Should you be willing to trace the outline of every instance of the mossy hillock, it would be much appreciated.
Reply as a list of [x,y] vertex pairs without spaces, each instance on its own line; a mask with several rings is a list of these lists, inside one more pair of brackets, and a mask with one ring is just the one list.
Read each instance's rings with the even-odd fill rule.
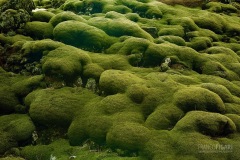
[[216,0],[210,2],[198,0],[91,0],[36,0],[12,1],[0,0],[0,142],[0,159],[7,160],[77,159],[82,160],[98,159],[113,160],[150,160],[169,159],[190,160],[207,159],[211,160],[220,159],[227,159],[231,160],[240,159],[238,152],[240,148],[240,126],[239,122],[240,110],[240,37],[239,4],[235,1],[222,3]]

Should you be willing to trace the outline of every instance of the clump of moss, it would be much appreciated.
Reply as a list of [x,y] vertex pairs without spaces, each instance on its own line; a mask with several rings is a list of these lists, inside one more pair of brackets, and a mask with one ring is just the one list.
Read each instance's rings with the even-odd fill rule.
[[55,27],[57,25],[62,22],[70,20],[73,20],[81,22],[85,22],[86,20],[80,16],[73,13],[74,12],[67,11],[63,11],[65,12],[61,12],[52,17],[49,22],[50,23]]
[[168,104],[166,105],[160,105],[154,112],[150,114],[146,120],[145,125],[150,128],[153,128],[157,130],[169,130],[173,128],[178,121],[179,120],[184,116],[184,112],[177,107],[172,104]]
[[201,51],[208,48],[212,46],[212,44],[211,40],[207,37],[196,37],[192,38],[190,42],[187,43],[187,46],[192,48],[196,50],[197,51]]
[[27,35],[31,36],[32,37],[35,39],[39,39],[52,38],[53,36],[53,26],[49,23],[36,21],[34,22],[27,22],[24,28],[25,31]]
[[0,108],[1,114],[8,114],[14,112],[14,110],[15,106],[16,106],[20,103],[18,99],[10,87],[6,86],[2,86],[0,90],[0,100],[1,98],[0,104]]
[[93,93],[87,90],[78,88],[71,88],[65,87],[61,89],[48,89],[38,90],[31,93],[27,96],[25,100],[25,104],[30,107],[29,112],[30,116],[33,120],[35,122],[39,124],[47,126],[52,125],[67,127],[71,122],[74,117],[75,113],[79,110],[87,103],[91,100],[91,99],[97,97]]
[[91,63],[85,66],[84,67],[83,73],[83,77],[86,77],[88,80],[88,78],[92,78],[96,80],[97,84],[98,83],[101,75],[104,70],[102,67],[95,63]]
[[148,92],[150,92],[148,88],[145,86],[138,84],[134,84],[136,85],[130,85],[132,86],[128,87],[127,92],[127,94],[129,97],[133,102],[141,104],[146,96],[147,96]]
[[112,11],[117,12],[123,14],[131,13],[133,11],[131,9],[126,6],[122,5],[108,5],[104,6],[104,7],[102,12],[105,13]]
[[224,86],[219,84],[209,83],[205,83],[201,84],[201,87],[205,88],[219,95],[223,101],[223,102],[228,103],[233,102],[233,97],[229,90]]
[[189,132],[196,131],[206,135],[209,135],[214,137],[217,136],[225,136],[229,134],[233,133],[236,131],[236,127],[233,121],[229,118],[225,116],[218,113],[211,113],[200,111],[193,111],[189,112],[178,122],[174,128],[174,130]]
[[108,35],[118,37],[122,36],[126,36],[126,35],[135,37],[144,38],[149,40],[152,41],[153,39],[151,35],[142,29],[141,28],[139,25],[125,18],[121,18],[111,19],[99,17],[94,17],[89,20],[88,23],[89,24],[96,27],[101,29],[107,33]]
[[133,123],[119,123],[121,124],[114,125],[109,131],[107,135],[107,140],[106,138],[107,145],[111,147],[111,148],[127,150],[132,151],[137,151],[141,150],[147,141],[149,140],[151,133],[149,129],[139,124]]
[[175,93],[174,97],[176,105],[185,112],[193,110],[201,110],[205,111],[218,112],[222,113],[225,112],[225,106],[221,98],[215,93],[206,89],[198,87],[187,87],[189,88],[182,89]]
[[170,35],[172,36],[161,36],[155,40],[155,43],[164,43],[165,41],[168,42],[181,46],[185,46],[186,44],[184,39],[178,36],[174,36]]
[[165,27],[160,29],[158,33],[159,36],[171,35],[175,36],[184,37],[185,34],[184,29],[181,25],[170,25],[172,26]]
[[100,78],[100,89],[105,92],[104,93],[108,95],[111,94],[121,93],[125,92],[128,86],[138,83],[142,83],[142,79],[130,73],[125,71],[115,70],[108,70],[103,72]]
[[25,41],[23,42],[28,41],[32,41],[33,39],[31,37],[18,34],[17,34],[13,36],[9,36],[2,34],[0,34],[0,43],[4,45],[7,44],[13,45],[15,43],[21,41]]
[[0,131],[1,142],[0,145],[0,152],[3,153],[11,147],[17,147],[17,143],[20,143],[26,141],[30,139],[32,135],[32,133],[35,129],[35,127],[29,116],[24,114],[13,114],[9,115],[5,115],[0,117],[0,124],[1,122]]
[[84,23],[76,21],[67,21],[59,24],[55,27],[53,32],[54,36],[55,39],[64,43],[87,50],[91,51],[100,52],[105,49],[109,47],[115,40],[109,36],[103,31],[102,30]]
[[45,22],[49,22],[52,17],[56,15],[55,14],[51,12],[47,11],[36,11],[38,12],[34,12],[31,18],[32,21],[38,21]]
[[198,26],[195,24],[194,20],[188,17],[183,17],[179,18],[174,18],[169,20],[169,23],[172,25],[179,25],[183,27],[185,32],[194,31],[198,30]]
[[56,78],[60,80],[64,80],[65,81],[67,85],[72,85],[82,73],[83,69],[84,66],[90,62],[91,62],[91,60],[87,53],[84,51],[71,46],[63,46],[49,52],[42,60],[42,66],[43,74],[44,72],[47,76]]

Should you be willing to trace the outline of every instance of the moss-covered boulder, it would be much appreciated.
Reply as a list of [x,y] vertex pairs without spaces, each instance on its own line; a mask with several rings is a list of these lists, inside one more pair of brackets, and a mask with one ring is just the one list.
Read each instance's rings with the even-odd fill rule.
[[103,31],[102,30],[84,23],[76,21],[67,21],[59,24],[54,28],[53,34],[55,39],[69,45],[71,45],[87,50],[91,51],[100,52],[105,49],[109,47],[115,40],[109,36]]
[[61,89],[48,89],[38,90],[29,94],[26,98],[25,100],[25,104],[30,107],[29,112],[30,116],[33,120],[35,122],[42,125],[49,126],[49,125],[66,126],[70,125],[71,122],[74,117],[75,113],[79,110],[81,110],[84,105],[91,100],[91,99],[96,97],[97,96],[87,90],[78,88],[71,88],[65,87]]
[[145,127],[140,124],[132,123],[120,123],[118,124],[113,126],[109,131],[107,135],[107,146],[108,144],[111,148],[120,149],[132,151],[138,151],[142,149],[147,141],[148,141],[151,135],[150,133],[151,133],[149,129]]
[[142,29],[141,28],[139,25],[125,18],[119,18],[113,19],[97,17],[95,18],[90,18],[92,19],[88,20],[88,24],[89,24],[96,27],[101,29],[107,33],[108,35],[117,37],[129,35],[127,36],[130,36],[144,38],[149,40],[152,41],[153,39],[151,35]]
[[189,87],[182,89],[175,93],[174,95],[174,99],[177,106],[185,112],[193,110],[200,110],[214,112],[218,112],[222,113],[225,112],[225,106],[221,98],[215,93],[206,89],[198,87]]
[[53,26],[49,23],[36,21],[34,22],[30,22],[26,23],[25,27],[24,27],[26,34],[34,38],[35,39],[43,39],[52,38],[53,36]]
[[0,104],[0,108],[1,114],[8,114],[14,112],[15,108],[18,104],[20,104],[19,100],[18,99],[13,91],[10,87],[6,86],[2,86],[0,90],[0,100],[1,98]]
[[222,115],[218,113],[209,113],[201,111],[193,111],[189,112],[178,122],[174,128],[174,130],[188,132],[192,132],[194,131],[199,132],[203,134],[213,136],[213,137],[218,136],[225,136],[229,134],[234,133],[236,130],[236,126],[232,120],[226,116]]
[[57,25],[62,22],[70,20],[73,20],[81,22],[85,22],[86,20],[79,15],[77,15],[72,12],[68,11],[63,11],[65,12],[61,12],[52,17],[49,22],[50,23],[55,27]]
[[142,83],[142,79],[128,72],[117,70],[108,70],[103,72],[100,78],[100,89],[105,92],[104,93],[108,95],[111,94],[121,93],[125,92],[128,86],[138,83]]
[[32,133],[35,129],[35,127],[33,123],[28,115],[20,114],[13,114],[9,115],[5,115],[0,117],[0,125],[1,123],[0,130],[0,134],[1,140],[0,147],[0,152],[1,154],[8,150],[9,148],[13,147],[17,147],[19,141],[19,143],[29,140],[30,138],[31,140]]
[[33,14],[31,18],[32,21],[49,22],[52,17],[56,15],[55,14],[51,12],[43,10],[39,10],[41,11],[33,12]]
[[87,53],[84,51],[71,46],[67,46],[60,47],[54,50],[49,52],[42,60],[42,66],[43,74],[44,72],[47,76],[62,80],[68,85],[72,85],[81,75],[83,70],[83,67],[87,64],[91,62],[91,60]]

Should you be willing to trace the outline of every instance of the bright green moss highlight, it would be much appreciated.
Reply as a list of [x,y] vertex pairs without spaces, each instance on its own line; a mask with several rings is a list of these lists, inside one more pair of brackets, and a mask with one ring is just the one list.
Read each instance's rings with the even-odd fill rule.
[[100,78],[100,88],[105,94],[110,95],[108,94],[113,94],[125,92],[128,86],[138,83],[142,83],[142,79],[136,76],[135,75],[125,71],[115,70],[108,70],[103,72]]
[[122,5],[108,5],[104,6],[104,7],[102,12],[105,13],[112,11],[113,11],[124,14],[129,13],[133,12],[132,11],[131,9],[126,6]]
[[85,22],[86,20],[80,16],[77,15],[72,12],[66,11],[64,12],[62,12],[57,14],[50,19],[49,23],[51,23],[54,27],[60,23],[65,21],[72,20],[78,21],[81,22]]
[[198,29],[198,27],[192,19],[188,17],[180,17],[182,18],[177,18],[171,19],[169,23],[172,25],[179,25],[183,27],[185,32],[192,31],[194,31]]
[[120,123],[120,124],[113,126],[108,133],[106,141],[109,146],[116,149],[120,149],[133,151],[137,151],[142,149],[147,141],[149,140],[150,136],[150,130],[147,128],[139,124],[133,123]]
[[176,105],[185,112],[187,112],[193,110],[200,110],[214,112],[219,112],[221,113],[225,111],[225,106],[221,98],[215,93],[206,89],[198,87],[187,87],[175,93],[174,98]]
[[38,21],[45,22],[49,22],[52,17],[56,15],[55,14],[48,11],[36,11],[38,12],[34,12],[32,17],[32,21]]
[[109,47],[113,42],[114,44],[114,39],[109,36],[103,31],[102,30],[84,23],[76,21],[66,21],[59,24],[54,28],[54,33],[53,31],[54,37],[55,39],[64,43],[70,45],[91,51],[100,52],[105,49]]
[[87,53],[84,51],[71,46],[67,46],[60,47],[54,50],[49,52],[42,60],[42,67],[43,71],[46,75],[50,77],[54,77],[58,79],[63,80],[68,84],[66,85],[72,85],[77,79],[81,75],[83,66],[91,62],[91,60]]
[[35,39],[41,39],[52,38],[53,36],[53,27],[50,23],[35,21],[31,22],[27,22],[24,28],[24,29],[27,34],[28,35]]
[[194,131],[199,132],[206,135],[215,136],[225,136],[236,131],[236,127],[233,121],[229,118],[225,116],[218,113],[212,113],[200,111],[192,111],[190,112],[189,112],[177,123],[173,130],[187,132],[192,132]]
[[87,90],[79,88],[71,88],[65,87],[61,89],[52,89],[50,88],[46,89],[38,90],[29,94],[26,98],[25,101],[26,105],[29,105],[30,108],[29,113],[34,122],[47,126],[50,125],[56,125],[65,127],[69,125],[74,117],[75,113],[79,110],[87,103],[91,100],[91,99],[97,97],[93,93]]

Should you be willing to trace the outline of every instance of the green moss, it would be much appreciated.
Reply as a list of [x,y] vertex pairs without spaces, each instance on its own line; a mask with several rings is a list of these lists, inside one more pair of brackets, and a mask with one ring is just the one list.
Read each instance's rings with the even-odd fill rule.
[[11,88],[7,86],[2,86],[0,89],[0,100],[1,98],[0,105],[0,110],[2,114],[6,114],[11,113],[14,111],[15,106],[19,104],[20,103]]
[[138,83],[140,83],[143,81],[140,78],[128,72],[117,70],[108,70],[103,72],[100,78],[100,88],[105,94],[110,95],[108,94],[113,94],[125,92],[128,86]]
[[193,31],[198,30],[198,27],[193,20],[194,19],[192,19],[188,17],[180,17],[182,18],[178,18],[170,19],[169,22],[171,25],[179,25],[183,27],[185,32]]
[[9,157],[0,158],[0,160],[25,160],[23,158],[19,157],[13,157],[9,156]]
[[24,43],[21,49],[21,53],[22,53],[24,57],[26,57],[28,62],[40,61],[40,59],[50,51],[51,51],[59,47],[64,45],[63,43],[57,42],[50,39],[45,39],[43,40],[35,41],[31,41]]
[[213,82],[217,84],[223,85],[224,86],[230,91],[232,95],[239,96],[240,94],[240,87],[233,83],[223,78],[217,76],[207,75],[202,75],[200,76],[196,76],[204,83],[213,83]]
[[170,35],[178,36],[180,37],[184,37],[184,28],[180,25],[172,25],[170,26],[161,28],[158,33],[159,36]]
[[89,55],[91,58],[93,63],[95,63],[102,67],[105,70],[113,69],[120,70],[126,70],[130,68],[131,67],[126,57],[121,55],[116,55],[112,54],[110,55],[104,54],[92,53],[94,54],[89,54]]
[[21,154],[24,158],[34,160],[38,160],[39,158],[44,159],[49,159],[51,155],[51,153],[54,149],[52,147],[44,145],[39,145],[37,146],[30,146],[24,147],[22,151],[21,150]]
[[126,6],[122,5],[108,5],[104,6],[104,7],[102,12],[105,13],[112,11],[113,11],[124,14],[129,13],[133,12],[132,11],[131,9]]
[[218,113],[211,113],[200,111],[193,111],[189,112],[177,123],[173,130],[173,131],[177,130],[175,131],[191,132],[196,131],[206,135],[215,136],[225,136],[236,131],[236,127],[233,121],[229,118],[225,116]]
[[29,77],[28,79],[15,83],[12,87],[17,96],[23,97],[25,96],[31,92],[35,89],[41,86],[41,82],[42,82],[44,77],[42,75],[38,75],[38,76]]
[[225,103],[226,109],[226,113],[229,114],[235,114],[240,115],[240,105],[235,103]]
[[229,118],[235,123],[237,131],[240,132],[240,122],[239,124],[240,120],[239,122],[240,118],[240,116],[235,114],[225,114],[225,116],[227,116]]
[[27,41],[31,41],[32,39],[33,38],[22,35],[16,34],[18,35],[12,36],[7,36],[3,34],[0,34],[0,43],[5,44],[9,44],[11,45],[19,41],[25,41],[23,42]]
[[111,148],[120,149],[126,150],[135,151],[141,150],[150,137],[150,130],[143,126],[139,124],[133,123],[119,123],[121,124],[114,125],[109,131],[107,135],[107,145],[111,147]]
[[202,73],[205,74],[218,76],[229,80],[238,80],[239,78],[239,76],[235,73],[229,70],[224,66],[220,63],[215,61],[209,61],[205,63],[204,63],[202,67]]
[[65,87],[61,89],[48,89],[38,90],[29,94],[25,99],[26,103],[30,105],[30,109],[29,112],[30,116],[33,120],[33,121],[46,126],[51,125],[55,125],[65,127],[69,125],[74,117],[75,113],[79,110],[87,103],[91,100],[91,99],[97,97],[93,93],[87,90],[78,88],[71,88]]
[[152,128],[158,130],[169,130],[173,128],[180,118],[181,119],[184,115],[183,111],[178,108],[172,104],[167,104],[165,105],[161,105],[151,114],[150,114],[146,120],[145,124],[148,128]]
[[170,35],[172,36],[160,36],[157,40],[156,38],[155,43],[163,43],[165,41],[175,44],[181,46],[185,46],[186,44],[184,39],[178,36],[174,36]]
[[138,84],[134,84],[136,85],[131,85],[129,88],[128,86],[127,93],[128,96],[133,102],[141,104],[146,96],[149,94],[147,93],[151,91],[146,87],[146,86]]
[[224,86],[219,84],[211,83],[205,83],[201,84],[201,87],[205,88],[219,95],[223,101],[224,102],[226,103],[233,102],[233,97],[229,90]]
[[115,95],[107,96],[100,102],[99,103],[98,108],[99,106],[104,113],[104,114],[111,115],[119,112],[130,111],[136,111],[138,109],[136,105],[124,94],[117,94]]
[[92,18],[88,21],[88,25],[89,24],[96,27],[101,29],[108,34],[108,35],[117,37],[124,36],[131,36],[135,37],[144,38],[149,40],[152,41],[153,39],[151,35],[142,29],[141,28],[139,25],[125,18],[110,19],[106,18],[98,17],[94,17],[96,18]]
[[215,112],[219,112],[221,113],[225,111],[225,106],[223,103],[222,99],[215,93],[206,89],[198,87],[187,87],[187,88],[180,90],[179,91],[175,93],[174,98],[176,105],[185,112],[193,110],[199,110]]
[[111,115],[111,119],[113,122],[113,124],[123,123],[127,122],[138,123],[143,124],[145,120],[143,115],[141,114],[143,113],[137,112],[137,108],[136,111],[127,111],[115,113],[114,115]]
[[53,26],[49,23],[36,21],[34,22],[27,22],[24,28],[25,31],[27,35],[31,36],[32,37],[35,39],[39,39],[52,38],[53,36]]
[[226,25],[226,21],[219,15],[211,13],[207,13],[206,15],[200,17],[194,18],[193,19],[196,24],[201,28],[209,29],[210,30],[215,31],[213,32],[220,34],[218,33],[223,33],[225,28],[224,28]]
[[126,16],[125,17],[130,20],[134,22],[137,22],[140,18],[140,16],[136,13],[128,13],[124,15]]
[[219,41],[220,38],[221,37],[212,31],[208,29],[198,29],[200,30],[189,32],[187,32],[186,35],[188,39],[191,39],[195,37],[209,37],[211,41]]
[[106,48],[108,48],[115,40],[109,36],[103,31],[102,30],[84,23],[76,21],[68,21],[58,24],[54,29],[54,33],[53,31],[54,37],[55,39],[64,43],[77,47],[91,51],[100,52]]
[[190,42],[187,43],[187,46],[192,48],[196,50],[196,51],[200,51],[208,48],[212,46],[212,44],[211,40],[207,37],[196,37],[192,38]]
[[81,75],[83,66],[91,62],[91,60],[87,53],[84,51],[71,46],[63,46],[49,52],[42,60],[42,65],[43,73],[50,77],[54,77],[60,80],[64,80],[67,84],[68,85],[72,85],[77,79]]
[[38,21],[45,22],[49,22],[52,17],[56,15],[55,14],[48,11],[36,11],[38,12],[34,12],[32,16],[32,21]]
[[91,63],[85,66],[84,67],[83,76],[89,78],[93,78],[97,81],[99,81],[100,75],[101,77],[102,72],[104,72],[104,69],[102,67],[95,63]]
[[65,21],[72,20],[78,21],[81,22],[85,22],[86,20],[80,16],[73,13],[74,12],[64,11],[66,12],[62,12],[57,14],[50,19],[49,23],[51,23],[54,27],[60,23]]
[[32,133],[35,129],[35,127],[31,120],[29,116],[24,114],[13,114],[9,115],[4,115],[0,117],[0,125],[1,123],[0,130],[0,136],[1,140],[0,145],[0,153],[3,153],[12,147],[16,147],[18,146],[18,142],[23,142],[31,138],[32,134]]
[[141,54],[145,52],[147,48],[150,43],[151,42],[147,40],[142,38],[128,37],[130,38],[127,38],[123,41],[118,42],[114,44],[108,49],[106,51],[107,53],[114,54],[130,55],[131,54]]
[[[223,50],[223,47],[228,48],[235,52],[238,52],[240,49],[240,44],[236,43],[230,43],[218,42],[214,42],[213,45],[220,48],[221,46]],[[225,50],[227,50],[226,48]],[[230,52],[229,50],[228,52]]]

